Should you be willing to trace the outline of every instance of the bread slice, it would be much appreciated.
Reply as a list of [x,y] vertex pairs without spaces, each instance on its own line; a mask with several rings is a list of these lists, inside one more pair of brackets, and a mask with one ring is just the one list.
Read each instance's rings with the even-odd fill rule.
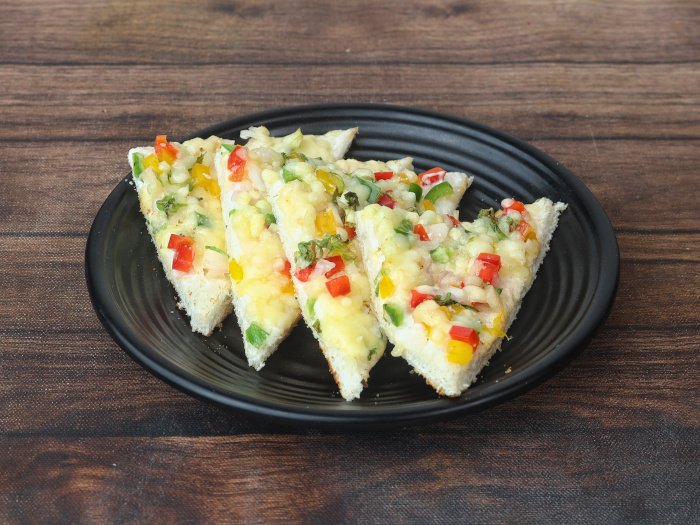
[[[372,288],[362,268],[360,251],[355,238],[355,217],[359,210],[371,203],[379,203],[385,206],[415,209],[423,204],[417,199],[416,187],[421,194],[419,176],[414,172],[411,157],[388,162],[347,160],[330,163],[317,159],[290,156],[280,168],[264,170],[262,174],[277,223],[285,252],[290,262],[294,285],[304,318],[318,341],[340,390],[342,397],[349,401],[360,396],[372,368],[383,354],[387,340],[371,307]],[[458,201],[472,179],[465,174],[455,174],[450,196],[456,193]]]
[[222,215],[225,226],[226,251],[230,259],[229,266],[233,295],[232,299],[237,320],[244,335],[244,351],[250,366],[259,371],[270,356],[298,322],[301,312],[290,276],[290,268],[278,233],[278,229],[261,176],[264,169],[279,169],[285,156],[297,153],[321,158],[329,162],[343,156],[349,147],[357,129],[335,130],[322,135],[304,135],[299,131],[283,137],[271,137],[266,127],[256,127],[243,131],[240,136],[248,140],[244,147],[238,146],[232,141],[224,140],[215,157],[213,171],[221,188]]
[[[167,278],[172,284],[179,298],[178,304],[189,316],[192,330],[208,336],[232,310],[230,284],[225,252],[224,227],[218,193],[218,184],[211,178],[210,168],[221,140],[216,137],[192,139],[183,143],[169,142],[162,136],[156,139],[156,147],[140,147],[129,150],[128,160],[132,170],[133,181],[139,196],[140,208],[146,220],[148,230]],[[175,239],[184,240],[185,249],[176,244]]]
[[399,209],[392,210],[379,206],[369,206],[358,214],[358,232],[366,273],[376,288],[372,298],[374,311],[394,347],[391,355],[402,356],[441,395],[458,396],[473,383],[477,375],[499,348],[506,331],[513,321],[547,251],[560,214],[567,205],[542,198],[527,206],[510,199],[503,200],[504,211],[485,210],[472,223],[455,223],[429,210],[421,215]]

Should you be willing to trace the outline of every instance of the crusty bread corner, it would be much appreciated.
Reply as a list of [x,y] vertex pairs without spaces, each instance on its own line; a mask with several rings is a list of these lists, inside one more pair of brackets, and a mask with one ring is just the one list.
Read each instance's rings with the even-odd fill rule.
[[[147,227],[153,243],[156,247],[158,257],[162,264],[167,279],[173,286],[179,299],[177,304],[179,308],[183,309],[189,317],[192,331],[209,336],[213,331],[232,311],[230,284],[226,278],[209,279],[200,274],[184,274],[176,275],[172,268],[173,254],[163,246],[159,246],[155,237],[149,217],[153,214],[152,205],[141,198],[142,181],[132,176],[136,190],[139,194],[140,208],[146,220]],[[142,147],[131,149],[128,154],[128,161],[133,173],[133,166],[132,153],[137,152],[146,156],[154,152],[153,148]]]
[[[475,358],[467,365],[454,364],[441,357],[445,354],[426,338],[417,326],[397,327],[386,321],[383,315],[383,306],[379,297],[373,296],[373,306],[382,328],[388,335],[395,348],[394,354],[400,355],[441,395],[449,397],[458,397],[475,381],[479,373],[501,347],[503,339],[499,338],[476,354]],[[532,216],[536,223],[541,249],[531,269],[532,277],[529,285],[523,289],[521,296],[505,322],[506,331],[514,320],[521,305],[523,298],[529,289],[549,248],[552,236],[557,226],[560,214],[567,206],[562,203],[553,203],[547,199],[539,199],[538,206],[542,211]],[[382,260],[375,255],[379,252],[375,236],[371,235],[372,225],[363,220],[363,214],[359,213],[357,224],[357,234],[362,252],[364,267],[372,283],[381,270]]]

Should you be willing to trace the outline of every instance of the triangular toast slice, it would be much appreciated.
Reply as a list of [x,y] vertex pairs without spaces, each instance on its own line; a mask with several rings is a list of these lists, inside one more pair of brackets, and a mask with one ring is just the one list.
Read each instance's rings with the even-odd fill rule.
[[560,215],[567,205],[542,198],[528,205],[509,199],[503,200],[501,211],[483,210],[474,222],[460,223],[430,211],[419,214],[400,209],[390,209],[375,205],[367,207],[358,214],[358,237],[361,243],[366,272],[374,286],[373,307],[393,346],[392,355],[401,356],[441,395],[457,397],[473,382],[480,371],[499,348],[506,331],[515,318],[523,298],[530,288],[549,245]]
[[167,278],[172,284],[179,298],[178,306],[185,310],[190,319],[192,330],[208,336],[232,310],[227,258],[225,253],[224,226],[219,198],[219,188],[217,182],[211,178],[210,169],[220,142],[218,137],[191,139],[181,144],[167,141],[166,136],[158,136],[153,147],[132,148],[129,152],[128,157],[142,212]]
[[[263,170],[262,175],[279,229],[284,249],[291,264],[291,273],[304,318],[319,342],[343,398],[350,400],[359,397],[372,368],[383,354],[386,344],[386,337],[371,309],[372,288],[362,266],[359,246],[355,236],[355,218],[359,210],[372,202],[388,208],[401,207],[409,209],[442,208],[452,211],[472,179],[464,174],[449,174],[449,190],[429,193],[432,188],[446,179],[447,173],[443,171],[436,180],[425,181],[425,186],[421,186],[421,177],[414,172],[411,157],[387,162],[346,160],[330,163],[300,155],[291,155],[280,168]],[[443,204],[448,197],[454,204]]]
[[213,172],[221,188],[221,201],[230,274],[233,294],[232,298],[237,320],[243,333],[245,355],[250,365],[258,371],[299,320],[301,311],[295,295],[290,275],[290,266],[285,255],[272,209],[266,197],[266,192],[261,175],[264,169],[279,169],[287,156],[297,153],[319,157],[327,161],[336,160],[344,155],[356,133],[357,129],[335,130],[322,135],[304,135],[299,131],[283,137],[272,137],[265,127],[255,127],[242,132],[241,137],[248,142],[243,146],[238,146],[232,141],[224,140],[215,157]]

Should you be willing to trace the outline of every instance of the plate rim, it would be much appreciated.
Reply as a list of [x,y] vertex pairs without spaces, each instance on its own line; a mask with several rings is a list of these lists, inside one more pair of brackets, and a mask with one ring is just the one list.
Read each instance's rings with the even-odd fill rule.
[[190,133],[180,140],[217,134],[224,129],[244,129],[249,121],[263,122],[289,114],[336,112],[341,110],[345,113],[376,111],[426,118],[439,122],[449,122],[459,127],[473,129],[515,148],[541,163],[559,178],[582,202],[596,233],[601,256],[606,256],[605,268],[601,267],[596,283],[596,289],[585,316],[560,345],[515,376],[506,378],[499,382],[499,388],[475,399],[465,399],[465,395],[452,399],[438,397],[433,401],[408,406],[388,407],[352,406],[352,402],[340,406],[303,408],[295,405],[283,405],[231,390],[225,393],[216,388],[207,388],[206,382],[173,364],[169,367],[165,359],[160,362],[145,351],[131,337],[119,326],[120,316],[106,295],[104,276],[99,260],[104,244],[104,231],[111,217],[110,206],[131,191],[129,172],[117,185],[104,201],[94,219],[86,241],[84,270],[91,303],[98,318],[117,345],[146,370],[173,387],[193,397],[220,406],[245,412],[252,416],[276,423],[326,428],[362,430],[391,428],[429,423],[481,411],[510,400],[542,384],[564,368],[589,345],[609,316],[618,289],[620,265],[619,247],[609,218],[591,191],[571,172],[552,157],[530,144],[503,131],[466,118],[421,108],[389,104],[340,102],[277,107],[228,119]]

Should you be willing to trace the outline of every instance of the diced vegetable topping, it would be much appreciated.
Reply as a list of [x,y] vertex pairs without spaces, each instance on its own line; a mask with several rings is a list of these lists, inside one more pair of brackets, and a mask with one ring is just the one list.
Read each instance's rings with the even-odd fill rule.
[[272,224],[276,224],[276,219],[274,215],[275,214],[269,213],[265,215],[265,227],[269,227]]
[[160,163],[158,159],[155,154],[151,154],[143,159],[144,166],[148,168],[149,167],[155,171],[159,175],[163,173],[163,171],[159,165]]
[[448,181],[444,181],[432,187],[425,196],[424,201],[429,201],[434,204],[436,200],[442,197],[453,195],[454,193],[453,188]]
[[408,219],[403,219],[397,226],[394,230],[395,232],[400,234],[407,235],[415,230],[412,222]]
[[178,154],[178,150],[175,146],[168,142],[165,135],[158,135],[155,140],[155,153],[157,157],[160,161],[164,161],[171,165],[174,163],[177,158]]
[[211,226],[211,220],[208,216],[203,214],[196,211],[195,212],[195,216],[197,220],[197,227],[202,227],[207,228]]
[[261,327],[254,323],[252,323],[246,330],[245,335],[248,342],[257,348],[261,346],[267,337],[268,333],[264,331]]
[[453,339],[462,341],[471,345],[473,349],[477,349],[479,342],[479,336],[477,332],[474,328],[466,327],[458,325],[453,325],[449,332],[450,337]]
[[285,183],[288,183],[294,180],[300,180],[298,176],[291,170],[286,166],[284,166],[283,169],[282,176],[283,174],[283,179]]
[[341,194],[344,190],[344,183],[341,177],[334,173],[330,172],[323,169],[318,169],[316,172],[316,176],[318,180],[322,183],[325,189],[332,195]]
[[479,264],[477,266],[477,275],[485,282],[492,284],[498,275],[498,272],[501,268],[501,261],[499,255],[486,253],[481,253],[476,259]]
[[171,213],[175,213],[182,207],[186,206],[186,204],[177,202],[174,194],[170,194],[161,199],[156,201],[156,205],[159,210],[165,212],[167,217],[169,217]]
[[395,326],[400,326],[403,322],[403,312],[402,308],[398,305],[390,303],[386,303],[383,307],[391,323]]
[[356,238],[356,229],[357,228],[346,225],[345,228],[347,232],[349,241],[355,238]]
[[331,262],[335,264],[335,267],[325,273],[325,277],[330,278],[339,273],[345,269],[345,263],[341,256],[334,256],[324,259]]
[[508,214],[512,211],[516,211],[522,213],[526,211],[525,207],[523,203],[519,201],[514,201],[506,203],[508,201],[504,201],[504,214]]
[[431,258],[436,262],[441,263],[447,263],[452,255],[452,250],[442,245],[430,251]]
[[298,270],[295,274],[296,278],[300,281],[303,282],[307,282],[309,278],[315,267],[315,263],[314,263],[309,266],[305,268]]
[[425,210],[435,211],[435,208],[432,202],[424,199],[422,202],[423,202],[423,206]]
[[443,180],[444,176],[446,175],[446,171],[443,168],[436,167],[429,170],[418,175],[420,181],[420,185],[424,187],[433,185]]
[[521,220],[516,228],[519,233],[524,241],[530,239],[536,239],[536,235],[533,229],[529,223],[524,220]]
[[392,197],[387,193],[382,193],[377,201],[377,204],[388,207],[392,209],[396,207],[396,203]]
[[206,244],[205,248],[210,250],[221,254],[227,257],[228,259],[228,254],[223,250],[215,246],[207,245]]
[[414,233],[418,235],[420,240],[423,241],[430,241],[430,238],[428,234],[423,225],[419,223],[414,226],[413,231]]
[[368,198],[368,203],[377,203],[381,192],[381,188],[372,182],[366,179],[360,177],[354,176],[361,184],[365,186],[370,190],[370,194]]
[[413,182],[409,184],[408,190],[416,195],[416,203],[420,202],[420,201],[422,197],[423,190],[421,186]]
[[283,269],[279,270],[279,274],[280,273],[289,277],[291,277],[291,265],[289,261],[285,260]]
[[211,178],[210,168],[200,163],[197,163],[192,167],[191,172],[192,176],[196,184],[201,186],[209,193],[214,196],[220,196],[220,188],[217,181]]
[[326,258],[332,255],[340,255],[346,261],[353,261],[356,256],[352,250],[342,241],[338,235],[332,235],[324,232],[322,239],[315,239],[298,243],[298,251],[296,255],[303,260],[310,263],[314,263],[322,258]]
[[411,299],[410,306],[415,309],[419,304],[426,300],[433,299],[434,296],[427,294],[422,293],[412,288],[411,293]]
[[469,344],[459,340],[451,339],[448,344],[447,353],[447,360],[452,363],[466,365],[472,360],[474,351],[473,347]]
[[349,294],[351,290],[350,283],[348,276],[344,275],[330,280],[325,283],[327,288],[329,292],[332,297],[336,297],[345,295]]
[[248,157],[248,153],[246,149],[240,146],[235,146],[228,159],[227,165],[228,169],[231,173],[229,176],[229,180],[233,182],[241,182],[245,177],[245,168]]
[[381,299],[385,299],[390,296],[394,292],[395,286],[393,282],[388,276],[384,275],[379,281],[378,286],[379,295]]
[[315,223],[316,227],[320,233],[324,233],[332,235],[336,235],[336,222],[334,214],[331,209],[327,209],[322,213],[317,215],[315,219]]
[[191,237],[174,234],[171,234],[168,244],[168,248],[174,250],[172,269],[188,273],[192,267],[195,255],[194,245],[195,241]]
[[132,155],[133,172],[135,177],[139,178],[141,173],[145,170],[144,157],[141,153],[135,152]]
[[243,269],[241,265],[232,257],[229,262],[229,275],[234,281],[239,282],[243,279]]
[[447,216],[451,221],[454,227],[461,227],[462,225],[462,224],[458,219],[453,216],[449,214],[447,214]]
[[375,179],[378,180],[387,180],[392,178],[394,174],[393,172],[389,171],[385,172],[376,172],[375,175]]

